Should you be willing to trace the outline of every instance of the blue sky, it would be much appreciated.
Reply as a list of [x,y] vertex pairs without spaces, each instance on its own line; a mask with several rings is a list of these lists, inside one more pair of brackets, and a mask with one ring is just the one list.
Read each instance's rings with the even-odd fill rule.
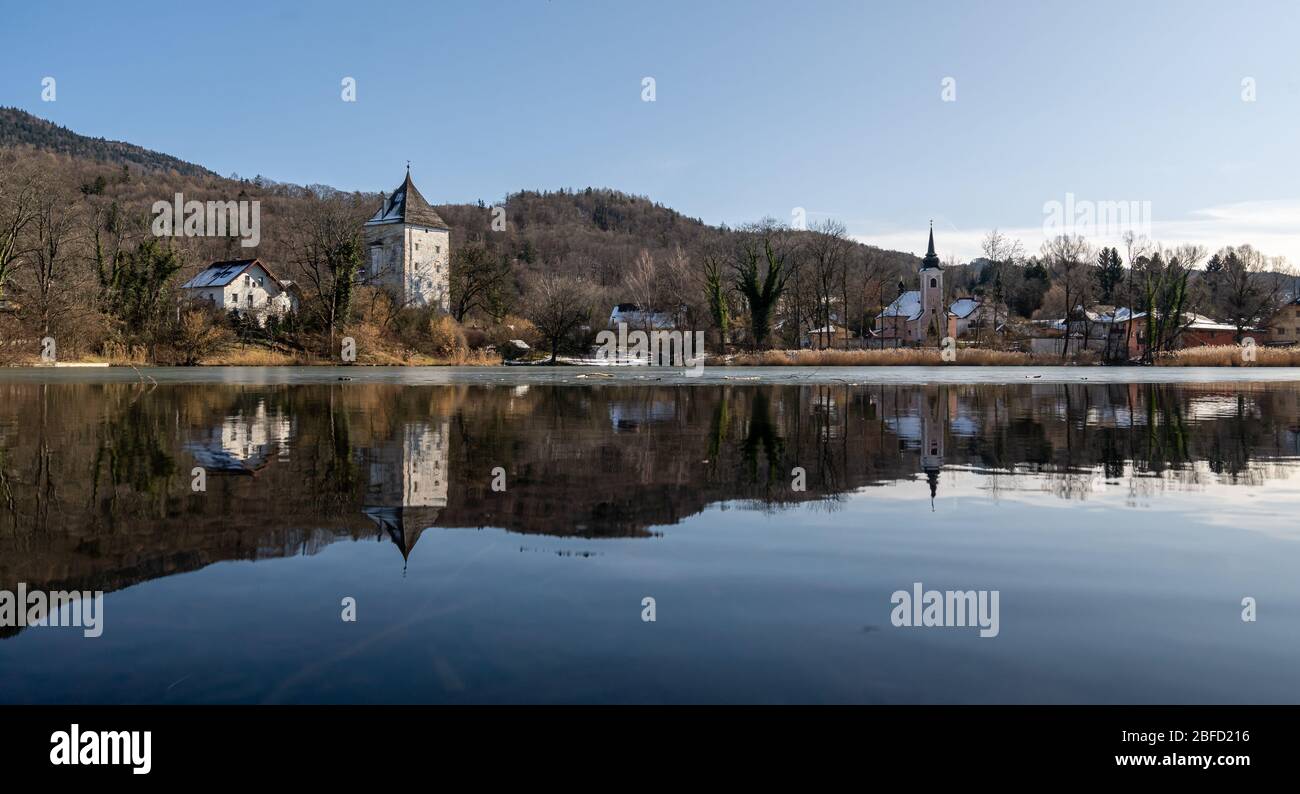
[[[604,186],[641,194],[711,223],[741,223],[769,215],[785,221],[801,206],[810,220],[837,217],[860,239],[906,250],[923,250],[927,220],[934,218],[941,255],[974,256],[982,233],[996,226],[1022,237],[1031,250],[1042,237],[1045,201],[1150,201],[1151,235],[1163,243],[1248,243],[1300,263],[1300,2],[853,2],[510,0],[379,4],[329,1],[309,3],[164,4],[124,2],[8,3],[0,62],[0,104],[17,106],[86,134],[125,140],[200,163],[219,172],[372,191],[394,187],[408,158],[421,191],[434,202],[493,201],[517,189]],[[356,78],[357,102],[340,100],[342,78]],[[57,79],[57,101],[41,101],[41,79]],[[642,101],[644,77],[655,79],[655,102]],[[956,101],[943,102],[944,78],[955,80]],[[1255,101],[1242,101],[1246,78],[1253,80]]]

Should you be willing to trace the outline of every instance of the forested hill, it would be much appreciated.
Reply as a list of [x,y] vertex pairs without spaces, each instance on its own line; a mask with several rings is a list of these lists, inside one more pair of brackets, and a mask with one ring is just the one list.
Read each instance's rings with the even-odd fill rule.
[[[726,246],[733,233],[724,226],[711,226],[644,197],[606,188],[522,190],[503,197],[487,197],[475,204],[446,204],[439,201],[439,184],[415,172],[415,183],[453,229],[453,246],[469,238],[484,238],[514,254],[520,273],[543,268],[587,277],[617,292],[636,257],[645,251],[658,258],[681,251],[693,257],[715,245]],[[279,266],[290,253],[283,244],[289,230],[283,225],[307,201],[328,196],[349,201],[364,219],[382,200],[378,193],[344,193],[324,185],[301,186],[257,177],[253,179],[225,178],[202,166],[132,144],[85,136],[16,108],[0,108],[0,152],[35,162],[53,181],[73,189],[105,191],[101,198],[114,201],[131,216],[147,217],[149,205],[178,191],[198,200],[245,198],[262,200],[265,230],[257,250],[231,250],[230,241],[176,241],[186,249],[185,274],[216,258],[253,253]],[[913,255],[854,245],[860,252],[873,251],[882,265],[909,278],[920,262]],[[507,234],[490,234],[493,204],[504,207]],[[389,191],[401,184],[401,173],[375,175],[375,185]]]
[[113,165],[131,165],[147,171],[174,171],[181,175],[193,177],[208,177],[216,175],[207,169],[171,156],[128,143],[85,136],[16,108],[0,107],[0,147],[30,146],[34,148]]

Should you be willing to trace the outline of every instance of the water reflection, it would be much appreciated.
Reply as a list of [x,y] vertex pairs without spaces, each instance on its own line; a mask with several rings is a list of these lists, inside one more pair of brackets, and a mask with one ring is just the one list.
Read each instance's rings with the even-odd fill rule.
[[[1082,500],[1104,488],[1126,488],[1132,505],[1171,489],[1194,489],[1211,482],[1253,487],[1290,475],[1300,447],[1300,391],[1289,385],[1178,386],[1142,385],[889,386],[541,387],[339,385],[335,386],[173,386],[5,384],[0,412],[0,507],[9,529],[0,537],[0,588],[21,581],[55,587],[112,589],[225,560],[310,554],[339,539],[388,538],[406,558],[428,528],[497,527],[519,533],[590,537],[650,537],[717,502],[773,511],[812,500],[833,511],[846,494],[883,485],[921,483],[914,495],[931,509],[943,493],[945,471],[976,474],[989,498],[1028,487],[1043,488],[1063,499]],[[190,490],[193,465],[210,474],[205,493]],[[509,485],[503,493],[490,489],[492,469],[504,467]],[[793,467],[806,470],[806,491],[792,488]]]
[[365,495],[363,513],[389,535],[406,560],[423,530],[434,525],[442,508],[448,504],[448,450],[446,442],[450,420],[443,419],[435,428],[430,422],[413,422],[403,425],[395,442],[378,445],[361,450],[370,476]]

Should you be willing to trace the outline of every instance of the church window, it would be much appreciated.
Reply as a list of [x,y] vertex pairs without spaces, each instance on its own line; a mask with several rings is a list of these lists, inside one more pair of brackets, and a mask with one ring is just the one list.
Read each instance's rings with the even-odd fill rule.
[[931,277],[930,282],[930,288],[936,288],[937,286],[937,279]]

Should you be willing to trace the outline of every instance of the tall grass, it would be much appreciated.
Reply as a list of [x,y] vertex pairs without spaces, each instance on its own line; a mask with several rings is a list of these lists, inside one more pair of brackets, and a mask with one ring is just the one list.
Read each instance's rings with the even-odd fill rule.
[[1255,347],[1255,362],[1246,362],[1242,348],[1235,345],[1223,345],[1188,348],[1160,356],[1155,361],[1156,366],[1187,367],[1238,367],[1249,366],[1272,367],[1300,367],[1300,346],[1283,348],[1271,347]]
[[259,346],[234,345],[203,359],[202,364],[212,366],[301,366],[321,363],[319,359],[304,353],[279,351]]
[[143,366],[148,364],[148,349],[142,345],[128,345],[119,341],[108,341],[103,344],[100,356],[90,356],[89,360],[106,362],[114,366],[127,366],[132,365]]
[[1059,357],[1036,357],[1024,352],[999,351],[984,349],[959,349],[953,362],[943,362],[940,351],[934,348],[900,348],[881,350],[773,350],[754,353],[743,353],[708,363],[737,366],[818,366],[822,367],[845,366],[1018,366],[1058,364],[1062,363]]

